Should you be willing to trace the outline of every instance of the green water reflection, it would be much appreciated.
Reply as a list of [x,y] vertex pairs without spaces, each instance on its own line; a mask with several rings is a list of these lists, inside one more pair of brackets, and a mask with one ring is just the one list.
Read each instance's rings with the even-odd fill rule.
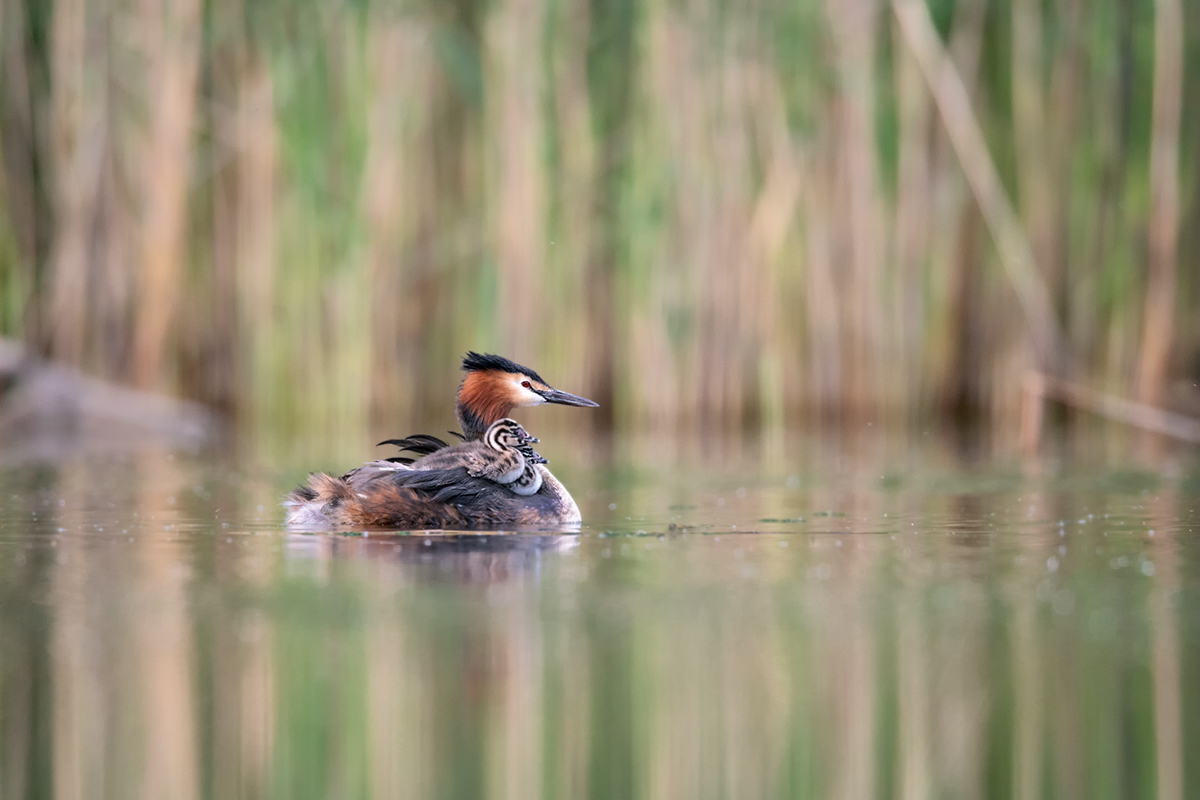
[[1197,483],[1185,457],[1165,472],[1100,461],[1037,466],[966,459],[921,443],[865,456],[834,447],[803,462],[752,454],[708,469],[701,454],[662,453],[666,466],[619,455],[595,468],[567,462],[562,472],[589,520],[580,535],[300,535],[281,529],[277,500],[293,473],[252,480],[224,459],[166,454],[7,469],[0,510],[0,797],[295,798],[676,798],[1183,797],[1200,793],[1200,555]]

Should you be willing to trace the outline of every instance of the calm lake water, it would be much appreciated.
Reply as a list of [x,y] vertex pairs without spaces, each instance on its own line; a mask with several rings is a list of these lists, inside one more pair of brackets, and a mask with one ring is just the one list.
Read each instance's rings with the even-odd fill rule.
[[580,534],[301,534],[284,529],[279,499],[310,467],[349,468],[354,461],[258,467],[228,456],[161,452],[0,466],[0,796],[7,798],[868,798],[1179,798],[1200,796],[1200,474],[1194,452],[1172,451],[1139,461],[1130,442],[1054,446],[1037,462],[929,433],[885,437],[867,429],[851,438],[796,435],[777,440],[683,445],[668,440],[539,447],[580,503],[586,521]]

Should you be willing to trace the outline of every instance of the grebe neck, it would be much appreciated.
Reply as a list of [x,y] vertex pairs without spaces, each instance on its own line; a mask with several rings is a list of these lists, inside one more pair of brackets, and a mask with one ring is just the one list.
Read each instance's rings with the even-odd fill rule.
[[461,396],[456,404],[456,419],[462,430],[466,441],[472,441],[481,439],[485,431],[495,422],[507,417],[513,406],[506,403],[490,403],[481,408],[473,404],[464,403]]

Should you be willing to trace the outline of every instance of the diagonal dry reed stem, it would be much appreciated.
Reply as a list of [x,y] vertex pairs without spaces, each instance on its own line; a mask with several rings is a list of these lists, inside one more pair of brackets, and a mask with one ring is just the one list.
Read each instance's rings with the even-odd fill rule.
[[1040,364],[1047,370],[1057,372],[1067,351],[1047,288],[1038,270],[1032,249],[1007,195],[991,157],[982,131],[973,113],[967,89],[949,57],[922,0],[892,0],[892,5],[907,44],[918,62],[934,97],[961,166],[994,240],[1003,266],[1016,293]]

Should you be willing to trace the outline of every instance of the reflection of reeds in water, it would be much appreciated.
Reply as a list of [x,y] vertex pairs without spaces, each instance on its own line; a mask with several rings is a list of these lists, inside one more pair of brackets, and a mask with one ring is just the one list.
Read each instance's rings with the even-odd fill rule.
[[[781,423],[808,412],[916,414],[938,407],[1011,416],[1043,327],[1068,330],[1077,376],[1124,394],[1139,362],[1139,395],[1156,404],[1198,333],[1191,318],[1172,319],[1197,289],[1174,274],[1195,248],[1176,239],[1196,187],[1177,145],[1196,110],[1179,102],[1187,72],[1178,1],[1091,4],[1016,2],[1002,12],[983,0],[936,7],[934,17],[968,101],[951,108],[934,98],[903,14],[926,15],[925,4],[906,2],[597,4],[513,0],[418,7],[221,4],[202,16],[195,0],[138,4],[65,0],[48,8],[5,5],[5,177],[0,331],[26,332],[57,357],[107,375],[198,396],[286,439],[299,430],[361,438],[371,418],[399,431],[444,409],[464,348],[502,350],[602,403],[618,424]],[[1145,292],[1140,261],[1144,250],[1151,266]],[[1140,46],[1154,25],[1156,49]]]
[[[1132,498],[1041,492],[1013,495],[870,490],[886,457],[876,438],[814,445],[813,463],[830,464],[832,479],[760,508],[839,509],[846,516],[812,517],[798,535],[701,537],[419,536],[321,537],[179,526],[240,502],[232,497],[186,498],[178,491],[204,482],[187,464],[146,456],[132,485],[113,493],[82,463],[38,479],[71,504],[46,508],[35,491],[0,500],[4,520],[39,514],[23,551],[7,530],[0,546],[0,776],[7,796],[211,796],[734,797],[1092,796],[1102,786],[1136,786],[1138,795],[1184,797],[1186,739],[1196,720],[1185,698],[1189,631],[1176,606],[1193,544],[1175,533],[1187,497],[1166,485],[1148,502],[1146,548],[1154,573],[1137,561],[1118,580],[1095,574],[1131,543],[1094,532],[1062,535],[1057,520],[1132,508]],[[141,516],[133,538],[95,530],[115,502]],[[999,537],[988,524],[997,510],[1008,518]],[[38,618],[29,597],[44,597],[48,614]]]
[[1163,490],[1155,497],[1150,510],[1149,521],[1156,533],[1153,553],[1154,583],[1147,601],[1151,622],[1151,637],[1155,727],[1156,781],[1158,796],[1161,800],[1182,800],[1185,796],[1185,728],[1182,709],[1184,704],[1178,599],[1181,595],[1179,568],[1179,533],[1171,524],[1174,515],[1182,511],[1184,502],[1190,504],[1191,500],[1183,500],[1175,490]]

